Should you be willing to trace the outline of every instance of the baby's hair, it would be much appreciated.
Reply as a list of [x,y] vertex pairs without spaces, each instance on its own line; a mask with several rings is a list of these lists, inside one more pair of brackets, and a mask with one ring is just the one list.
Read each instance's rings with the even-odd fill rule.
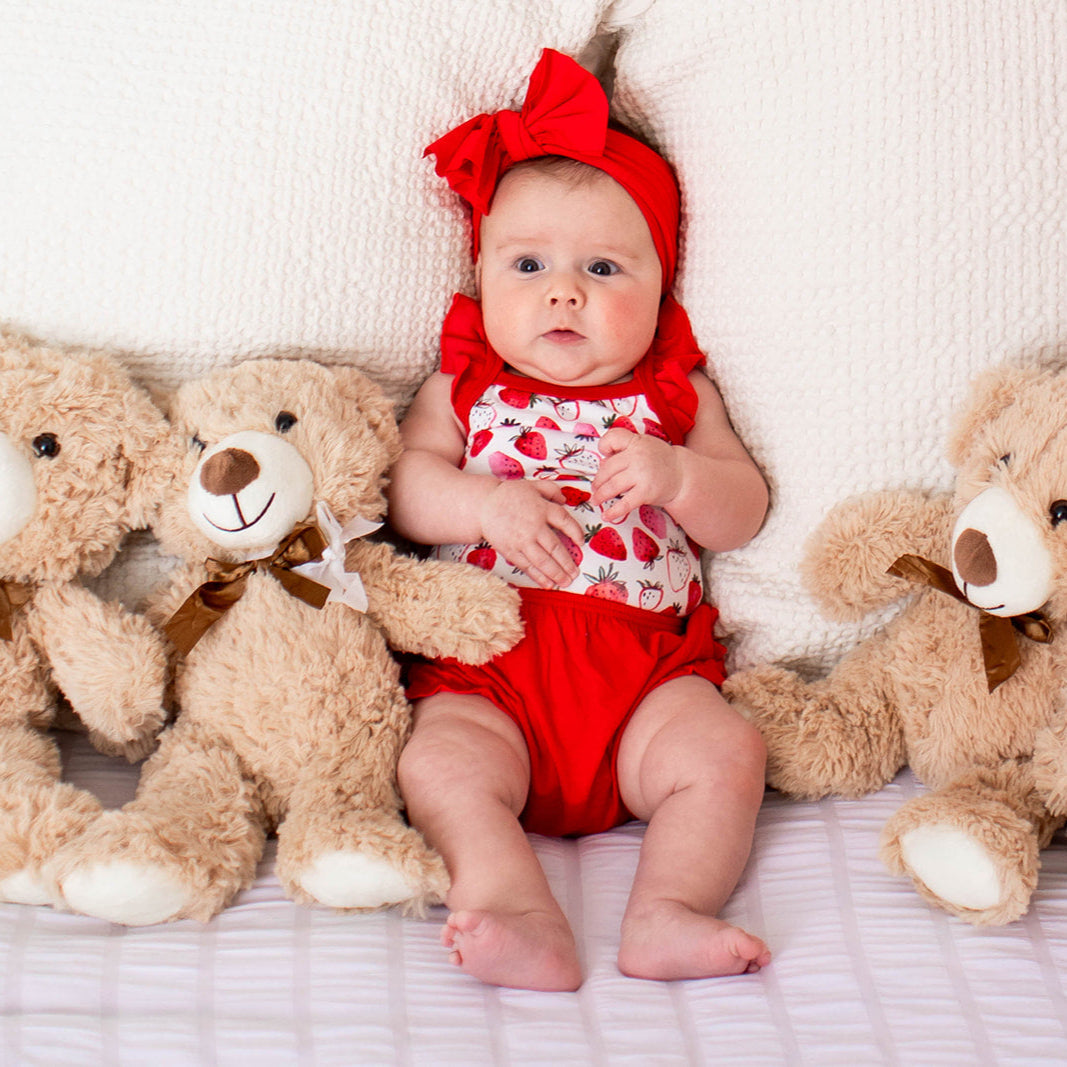
[[568,157],[557,155],[545,155],[522,161],[511,167],[506,173],[528,173],[541,174],[556,178],[576,187],[590,183],[605,172],[589,164]]

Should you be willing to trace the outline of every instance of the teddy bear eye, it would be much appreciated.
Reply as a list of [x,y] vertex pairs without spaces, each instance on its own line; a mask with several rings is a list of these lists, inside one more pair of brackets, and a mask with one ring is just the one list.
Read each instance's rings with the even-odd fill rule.
[[36,436],[30,444],[35,455],[40,458],[53,458],[58,455],[61,449],[60,442],[54,433],[43,433]]
[[279,432],[284,433],[288,432],[298,421],[297,416],[287,410],[282,410],[276,416],[274,422],[275,427]]
[[1067,520],[1067,500],[1058,500],[1051,505],[1049,512],[1052,524],[1055,527]]
[[1011,461],[1012,457],[1010,453],[1002,455],[999,459],[998,463],[1003,466],[1009,466]]
[[193,434],[190,440],[190,447],[199,452],[203,452],[207,448],[206,443],[197,434]]

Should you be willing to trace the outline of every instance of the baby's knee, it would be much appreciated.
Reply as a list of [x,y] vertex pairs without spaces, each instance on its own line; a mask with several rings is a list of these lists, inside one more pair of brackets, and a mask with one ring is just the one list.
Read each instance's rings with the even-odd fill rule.
[[398,786],[406,803],[425,801],[436,806],[452,804],[457,797],[484,794],[498,797],[521,808],[528,779],[528,768],[513,744],[493,730],[459,715],[437,715],[417,720],[413,734],[401,753],[398,768]]
[[738,784],[750,788],[753,793],[761,797],[765,788],[765,780],[767,756],[766,744],[760,731],[753,724],[742,720],[737,732],[735,747],[735,765]]
[[746,772],[763,782],[767,758],[767,750],[765,741],[760,731],[751,723],[745,720],[741,720],[737,727],[736,750],[738,760]]

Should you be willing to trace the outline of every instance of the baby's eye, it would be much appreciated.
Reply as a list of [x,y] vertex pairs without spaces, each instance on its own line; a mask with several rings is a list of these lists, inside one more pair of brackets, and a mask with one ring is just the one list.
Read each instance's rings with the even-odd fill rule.
[[596,260],[589,265],[588,269],[590,273],[600,276],[611,276],[619,271],[618,265],[606,260]]
[[543,269],[543,264],[537,259],[533,257],[523,257],[516,262],[516,269],[522,273],[534,273]]

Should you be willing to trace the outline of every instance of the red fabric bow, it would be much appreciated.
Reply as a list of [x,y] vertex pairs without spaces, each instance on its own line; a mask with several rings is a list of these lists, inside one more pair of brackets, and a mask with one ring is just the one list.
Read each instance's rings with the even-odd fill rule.
[[608,127],[609,103],[597,79],[571,58],[546,48],[531,76],[522,110],[479,114],[433,142],[424,154],[436,156],[435,170],[472,206],[472,252],[477,259],[481,217],[488,213],[499,178],[515,163],[545,155],[560,155],[600,169],[619,183],[635,201],[647,223],[663,269],[662,289],[667,293],[673,281],[677,256],[677,236],[680,210],[678,188],[670,167],[658,153],[627,134]]
[[521,111],[506,110],[478,115],[436,140],[423,154],[436,156],[436,172],[480,214],[487,214],[498,179],[515,162],[550,154],[569,155],[576,152],[594,157],[603,153],[608,119],[608,101],[595,77],[563,54],[546,49],[532,74]]

